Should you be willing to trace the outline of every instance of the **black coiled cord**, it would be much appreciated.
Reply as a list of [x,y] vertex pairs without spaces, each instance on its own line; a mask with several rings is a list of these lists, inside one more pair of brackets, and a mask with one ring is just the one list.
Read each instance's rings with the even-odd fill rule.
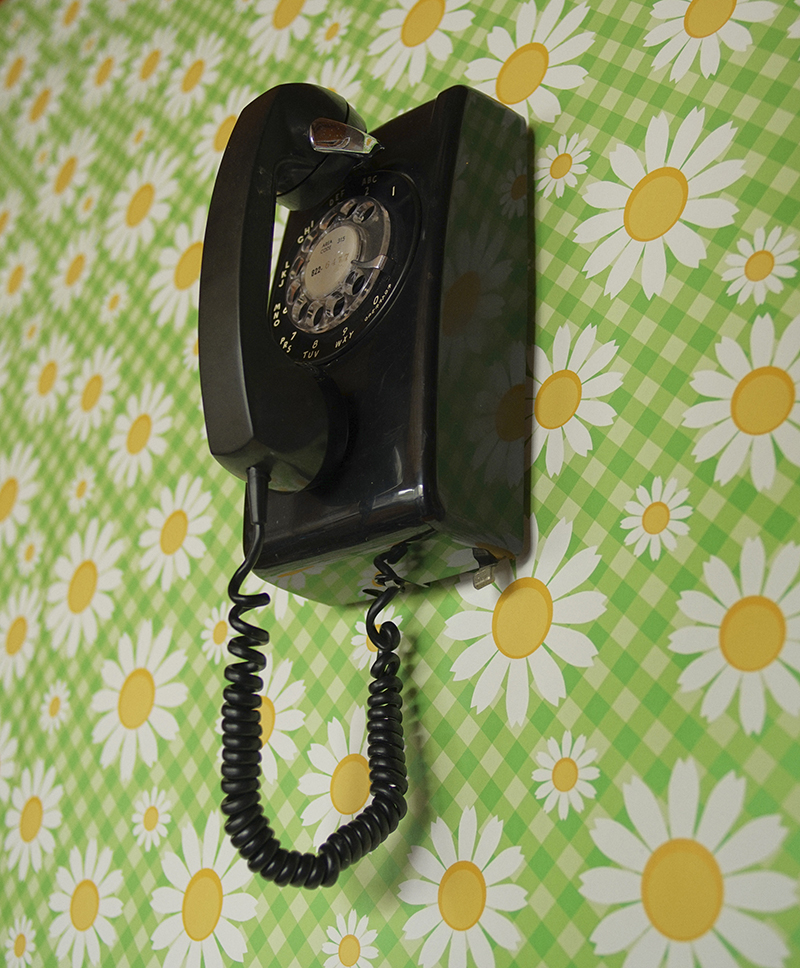
[[[244,612],[270,603],[269,594],[242,595],[241,585],[258,560],[265,540],[266,528],[262,513],[254,524],[253,540],[245,559],[232,578],[228,591],[234,604],[229,613],[229,623],[239,634],[228,642],[228,652],[242,660],[227,666],[224,677],[232,684],[224,689],[222,790],[226,795],[221,808],[228,818],[224,828],[251,871],[279,885],[312,888],[333,886],[340,872],[382,843],[398,825],[408,809],[404,796],[408,788],[402,725],[402,680],[396,675],[401,661],[395,651],[401,638],[396,624],[386,621],[377,629],[375,621],[379,613],[398,593],[399,584],[367,592],[375,597],[367,613],[366,626],[369,637],[379,652],[371,670],[367,717],[368,757],[372,801],[359,815],[332,833],[315,854],[284,849],[263,814],[260,793],[261,760],[260,691],[264,683],[258,675],[267,663],[259,647],[269,642],[269,633],[241,619]],[[375,559],[379,584],[401,581],[389,566],[403,555],[406,545],[398,545],[385,555]]]

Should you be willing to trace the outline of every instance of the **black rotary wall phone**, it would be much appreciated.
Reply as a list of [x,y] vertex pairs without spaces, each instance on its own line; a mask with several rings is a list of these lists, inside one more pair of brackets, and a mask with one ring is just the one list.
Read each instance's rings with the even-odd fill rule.
[[[512,213],[503,194],[526,169],[526,128],[517,115],[476,91],[457,86],[367,135],[365,123],[339,95],[310,85],[288,84],[270,90],[243,109],[224,153],[210,203],[200,283],[199,346],[201,384],[209,448],[220,464],[247,482],[244,521],[245,560],[230,583],[230,623],[239,633],[227,646],[241,661],[228,667],[223,714],[223,784],[227,831],[252,870],[279,884],[313,887],[333,885],[340,871],[384,840],[406,812],[397,628],[375,617],[401,586],[422,584],[477,567],[486,582],[499,558],[520,553],[523,537],[524,396],[509,374],[523,373],[527,327],[527,220]],[[311,568],[320,576],[310,596],[334,602],[351,600],[335,576],[374,558],[378,572],[366,628],[379,653],[372,670],[367,728],[372,801],[358,816],[334,832],[315,855],[283,849],[260,808],[260,678],[267,633],[242,620],[242,612],[270,601],[267,595],[242,595],[241,584],[250,571],[276,582],[286,569]],[[275,279],[269,280],[276,201],[291,209]]]

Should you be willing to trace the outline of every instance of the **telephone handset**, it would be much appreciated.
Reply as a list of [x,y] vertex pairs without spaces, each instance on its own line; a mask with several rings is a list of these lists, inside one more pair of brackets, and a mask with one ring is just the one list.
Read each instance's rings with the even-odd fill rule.
[[[485,573],[522,550],[524,531],[524,376],[527,327],[526,125],[515,113],[468,87],[455,87],[367,135],[363,121],[337,94],[306,84],[288,84],[267,92],[242,110],[221,162],[209,209],[200,282],[199,347],[202,396],[210,451],[225,468],[247,482],[244,521],[245,560],[230,582],[232,639],[227,649],[242,661],[228,667],[223,714],[223,785],[227,832],[252,869],[281,885],[330,886],[340,871],[382,842],[405,815],[406,769],[403,749],[397,627],[375,619],[397,591],[476,568]],[[250,571],[279,584],[287,571],[308,573],[304,595],[333,603],[350,601],[373,555],[376,570],[366,628],[379,653],[371,671],[368,734],[372,801],[358,816],[332,833],[317,855],[286,851],[274,836],[260,807],[260,672],[267,633],[241,619],[244,611],[270,601],[267,595],[242,595],[241,584]],[[273,282],[270,268],[275,202],[291,209]]]

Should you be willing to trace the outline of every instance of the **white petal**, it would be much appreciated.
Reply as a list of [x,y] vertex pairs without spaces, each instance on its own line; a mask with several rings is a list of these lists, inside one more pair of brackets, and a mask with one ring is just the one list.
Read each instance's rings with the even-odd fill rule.
[[598,867],[587,871],[581,874],[581,882],[580,893],[589,900],[602,904],[612,904],[633,902],[641,899],[641,876],[631,871],[612,867]]
[[706,625],[720,626],[727,611],[717,602],[702,592],[688,590],[682,592],[678,604],[680,611],[688,618]]
[[566,698],[566,688],[562,674],[559,668],[545,648],[541,647],[529,657],[529,663],[536,687],[544,699],[553,705],[558,705],[561,699]]
[[730,875],[725,878],[725,904],[733,907],[750,911],[771,912],[786,910],[796,904],[796,885],[794,880],[786,875],[769,871],[752,871],[747,873]]
[[726,609],[732,607],[734,603],[740,599],[739,588],[730,570],[719,558],[713,556],[703,565],[703,572],[706,583],[718,601],[722,603]]
[[409,861],[416,872],[420,874],[422,877],[438,884],[441,880],[445,872],[445,868],[435,856],[428,850],[420,846],[414,846],[409,854]]
[[669,838],[661,808],[651,790],[635,775],[630,782],[623,787],[623,796],[628,814],[637,833],[651,850],[654,850]]
[[601,817],[596,823],[591,835],[597,847],[610,859],[625,869],[641,874],[650,856],[650,852],[632,832],[618,822]]
[[715,926],[716,931],[737,951],[754,963],[765,968],[783,968],[785,959],[789,954],[789,950],[776,931],[761,921],[743,913],[723,906]]
[[610,153],[609,160],[613,170],[617,176],[628,188],[633,189],[645,176],[646,172],[636,152],[626,144],[620,144]]
[[472,861],[477,830],[477,815],[474,807],[464,809],[459,825],[458,840],[458,860]]
[[766,706],[764,685],[760,673],[756,672],[742,673],[739,700],[739,713],[743,728],[748,735],[759,734],[763,729],[766,712]]
[[764,861],[780,847],[787,834],[787,830],[781,824],[781,818],[777,815],[766,815],[750,821],[738,830],[716,851],[716,859],[723,874],[735,873]]
[[629,947],[648,929],[652,930],[642,903],[636,903],[616,910],[607,915],[598,925],[590,937],[591,941],[595,944],[595,954],[601,956],[615,953]]
[[667,938],[656,930],[651,929],[643,934],[631,949],[625,961],[626,968],[652,968],[661,964],[669,942]]
[[435,849],[439,858],[447,869],[458,861],[452,836],[443,819],[438,819],[431,824],[431,838]]
[[701,714],[711,722],[715,720],[726,711],[740,682],[741,673],[731,667],[726,665],[718,676],[709,687],[704,697],[701,707]]
[[670,778],[668,793],[669,829],[671,838],[692,838],[694,834],[699,798],[699,779],[695,762],[690,759],[685,761],[677,761]]

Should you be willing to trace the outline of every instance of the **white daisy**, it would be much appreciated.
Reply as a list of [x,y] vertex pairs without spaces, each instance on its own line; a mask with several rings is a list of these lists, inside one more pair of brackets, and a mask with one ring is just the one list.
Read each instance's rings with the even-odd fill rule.
[[67,554],[59,556],[52,569],[57,580],[47,590],[47,600],[52,606],[46,617],[47,628],[53,633],[53,648],[64,649],[68,658],[74,658],[81,640],[91,646],[98,637],[98,621],[107,621],[113,612],[114,603],[110,593],[120,586],[122,579],[121,570],[115,566],[125,548],[124,540],[111,541],[116,526],[114,522],[106,522],[100,531],[100,522],[95,518],[89,522],[83,537],[78,533],[71,534]]
[[50,927],[50,939],[59,939],[55,951],[57,960],[64,958],[72,951],[71,968],[81,968],[87,954],[90,964],[97,965],[100,961],[100,941],[110,949],[117,942],[117,934],[109,919],[117,918],[122,912],[122,901],[114,896],[123,886],[122,870],[109,871],[113,856],[111,848],[105,847],[98,853],[98,842],[92,838],[83,857],[76,845],[70,851],[68,867],[59,867],[56,873],[56,883],[59,889],[49,897],[49,908],[57,914]]
[[654,59],[651,70],[656,72],[674,60],[670,77],[671,81],[678,81],[687,73],[699,51],[699,65],[704,78],[715,75],[720,65],[720,41],[730,49],[739,52],[746,51],[753,43],[751,34],[742,23],[763,22],[775,16],[779,6],[767,0],[753,0],[720,4],[702,0],[656,0],[651,15],[662,22],[647,34],[644,41],[645,48],[664,44]]
[[32,921],[24,916],[16,917],[5,941],[6,955],[6,961],[8,968],[26,968],[31,964],[32,956],[36,950],[35,934]]
[[91,273],[96,256],[96,244],[93,232],[84,232],[70,240],[58,261],[55,274],[51,281],[51,297],[54,305],[63,310],[68,309],[73,300],[80,295]]
[[740,238],[737,245],[740,254],[727,256],[725,262],[733,267],[722,273],[722,280],[732,282],[726,291],[728,295],[738,294],[737,304],[742,304],[752,295],[756,305],[764,304],[768,291],[777,295],[784,289],[782,279],[794,278],[798,270],[788,264],[797,260],[800,252],[792,248],[797,238],[792,234],[784,234],[782,227],[778,226],[767,237],[765,227],[759,227],[755,231],[752,245],[747,239]]
[[89,437],[90,432],[97,429],[113,405],[113,395],[120,382],[119,373],[121,362],[111,348],[97,347],[90,359],[84,360],[80,372],[73,381],[72,392],[68,401],[68,416],[67,423],[70,434],[83,441]]
[[20,541],[17,554],[17,565],[19,573],[26,577],[34,573],[40,563],[45,543],[43,532],[36,530],[28,532]]
[[39,350],[35,361],[30,367],[24,388],[26,399],[26,413],[33,421],[41,423],[53,414],[61,397],[67,390],[67,379],[72,370],[72,350],[64,336],[56,333],[47,345]]
[[233,632],[229,627],[227,619],[229,606],[224,602],[212,610],[209,617],[205,620],[201,637],[203,653],[209,661],[216,665],[226,658],[226,645]]
[[471,459],[471,468],[478,473],[478,477],[488,482],[502,481],[510,488],[520,487],[524,472],[524,451],[522,441],[529,437],[529,430],[526,426],[526,417],[528,388],[525,367],[525,354],[522,344],[514,344],[507,353],[505,360],[495,362],[488,368],[487,379],[488,389],[478,392],[475,397],[476,418],[473,427],[474,450]]
[[328,745],[311,744],[308,754],[310,762],[320,773],[310,772],[301,777],[298,786],[300,792],[314,798],[302,812],[303,826],[318,824],[312,840],[316,849],[340,826],[354,818],[371,801],[370,782],[367,754],[366,713],[363,707],[354,707],[350,722],[349,741],[340,719],[334,718],[328,723]]
[[197,334],[193,333],[184,341],[183,362],[187,369],[197,371],[199,364],[199,342]]
[[94,495],[95,491],[96,473],[87,465],[82,465],[77,470],[75,476],[70,483],[67,502],[70,513],[77,514],[86,507]]
[[23,768],[19,787],[11,790],[11,807],[6,811],[5,822],[10,829],[5,839],[5,849],[9,854],[7,861],[8,870],[18,867],[18,879],[24,882],[30,866],[35,873],[42,869],[43,854],[52,854],[55,846],[55,840],[52,832],[62,824],[62,814],[57,808],[63,792],[62,785],[54,785],[55,769],[51,766],[45,773],[44,760],[36,759],[32,770],[28,767]]
[[33,169],[37,172],[43,172],[52,159],[53,154],[50,145],[46,144],[35,151],[33,159]]
[[597,650],[589,636],[573,627],[597,620],[605,610],[605,595],[593,590],[575,591],[589,579],[601,560],[593,546],[566,557],[572,534],[572,523],[562,519],[544,541],[539,541],[534,553],[512,565],[504,561],[497,569],[494,583],[479,590],[474,589],[471,575],[465,576],[457,587],[465,602],[475,608],[459,612],[446,621],[444,632],[449,638],[459,641],[477,640],[457,656],[451,669],[457,682],[477,677],[470,706],[482,713],[495,699],[506,680],[506,712],[510,725],[519,726],[525,722],[530,698],[529,673],[535,687],[547,702],[556,705],[566,696],[564,677],[555,658],[578,669],[592,666]]
[[193,49],[186,51],[172,74],[165,96],[165,107],[170,117],[177,118],[189,113],[202,99],[207,89],[213,88],[219,74],[219,68],[223,59],[224,47],[221,38],[209,35],[202,38]]
[[129,42],[123,35],[113,35],[98,51],[88,69],[83,83],[82,100],[88,109],[94,109],[110,94],[116,81],[124,73],[129,54]]
[[165,153],[147,155],[141,169],[128,171],[124,186],[116,195],[112,204],[112,213],[108,220],[104,241],[112,258],[128,261],[132,259],[139,245],[149,245],[153,238],[156,224],[164,220],[170,212],[169,200],[177,188],[176,172],[178,164],[177,160]]
[[224,834],[220,843],[219,811],[213,808],[207,819],[202,845],[192,825],[188,823],[182,830],[182,858],[171,852],[165,852],[162,861],[163,874],[172,886],[155,888],[150,904],[156,913],[169,915],[157,927],[150,938],[154,950],[169,949],[165,962],[173,968],[180,968],[185,964],[198,968],[202,960],[208,968],[223,965],[223,955],[231,961],[241,962],[247,950],[246,938],[233,922],[247,921],[256,916],[257,899],[241,890],[253,878],[245,861],[238,857],[228,838]]
[[766,693],[770,693],[782,710],[792,716],[800,716],[800,686],[794,673],[800,671],[800,583],[795,583],[800,569],[800,546],[790,543],[780,547],[767,571],[765,564],[765,549],[760,537],[745,540],[741,552],[738,583],[728,566],[715,556],[704,564],[704,577],[712,596],[696,590],[684,591],[677,605],[685,617],[699,624],[684,626],[670,636],[670,651],[686,655],[699,655],[682,672],[678,681],[684,692],[705,689],[701,712],[710,722],[725,712],[739,689],[739,717],[743,729],[749,735],[762,733],[766,715]]
[[570,807],[578,814],[583,810],[584,799],[594,799],[595,791],[590,781],[596,780],[600,776],[598,768],[590,765],[597,757],[596,749],[585,749],[586,736],[579,736],[573,744],[571,731],[566,730],[560,745],[554,737],[547,739],[547,750],[537,754],[536,759],[541,767],[533,771],[531,779],[540,784],[536,791],[536,798],[545,800],[543,807],[548,814],[558,803],[558,814],[561,821],[567,818]]
[[313,576],[321,574],[325,569],[325,564],[318,564],[303,566],[280,574],[271,578],[275,586],[281,590],[287,592],[291,591],[300,602],[304,601],[297,593],[306,587],[308,576]]
[[383,77],[386,89],[395,88],[402,76],[408,69],[408,81],[413,86],[421,83],[426,68],[428,55],[441,62],[453,54],[453,43],[449,34],[462,32],[470,26],[475,12],[463,9],[469,0],[440,0],[434,3],[420,3],[415,0],[399,0],[397,8],[381,12],[375,29],[382,32],[371,44],[368,50],[370,56],[381,55],[371,69],[372,76]]
[[251,41],[249,53],[258,63],[263,64],[273,56],[279,62],[286,58],[291,40],[302,41],[308,36],[310,28],[309,17],[314,17],[324,12],[328,0],[307,0],[299,5],[293,0],[258,0],[255,5],[256,18],[248,28],[248,37]]
[[106,7],[108,14],[114,21],[125,16],[136,1],[137,0],[107,0]]
[[113,322],[128,308],[129,303],[128,286],[122,281],[118,281],[107,291],[99,312],[99,319],[104,325],[108,325]]
[[126,142],[128,149],[132,154],[141,151],[150,139],[152,132],[151,126],[147,120],[138,119],[135,124]]
[[215,175],[233,129],[240,113],[244,106],[254,99],[254,93],[248,88],[240,87],[233,90],[223,103],[212,105],[208,121],[200,129],[199,136],[194,152],[197,166],[203,177],[211,178]]
[[77,203],[74,213],[75,218],[79,224],[83,224],[89,221],[95,210],[99,199],[99,190],[94,187],[87,187],[79,197]]
[[0,678],[6,691],[11,692],[16,679],[22,687],[25,680],[25,673],[32,657],[39,634],[39,619],[41,611],[41,602],[39,593],[33,587],[25,586],[15,595],[10,596],[0,612]]
[[20,95],[32,72],[32,69],[38,58],[41,39],[36,33],[29,33],[22,37],[12,46],[8,48],[0,64],[0,110],[6,112]]
[[10,347],[5,341],[0,340],[0,390],[4,387],[8,381],[12,359],[12,355]]
[[153,847],[157,847],[162,839],[166,836],[167,826],[172,820],[170,812],[171,802],[163,791],[154,786],[149,793],[145,792],[140,795],[135,802],[132,818],[133,824],[133,831],[137,844],[147,852]]
[[787,833],[777,815],[761,816],[730,833],[744,805],[745,782],[730,772],[714,786],[699,817],[700,781],[696,764],[691,760],[677,762],[670,777],[666,817],[653,792],[637,777],[622,788],[629,824],[600,818],[591,833],[595,844],[616,866],[597,867],[582,874],[580,892],[594,903],[620,905],[604,917],[591,935],[596,956],[612,955],[627,949],[626,968],[659,968],[663,965],[708,968],[734,967],[742,956],[758,965],[779,968],[790,953],[777,931],[747,911],[761,914],[784,910],[796,904],[794,878],[752,867],[763,862],[780,847]]
[[150,304],[150,310],[159,328],[171,320],[176,329],[182,327],[192,311],[196,311],[198,303],[199,284],[206,216],[205,206],[195,211],[190,225],[179,225],[175,233],[173,246],[162,250],[159,256],[159,269],[153,274],[149,289],[155,294]]
[[51,28],[52,34],[63,42],[68,40],[75,32],[86,13],[90,0],[62,0],[56,17]]
[[170,588],[176,575],[182,579],[188,578],[190,570],[190,558],[199,559],[206,553],[205,543],[198,537],[210,529],[212,522],[211,517],[203,514],[210,503],[211,493],[201,490],[203,482],[201,478],[191,479],[187,473],[178,480],[174,493],[167,487],[162,487],[159,501],[160,507],[152,508],[147,512],[146,519],[149,526],[140,536],[138,545],[145,550],[140,559],[140,567],[146,571],[145,581],[149,585],[161,577],[161,589],[165,592]]
[[39,191],[38,211],[45,220],[53,221],[59,218],[63,210],[74,202],[80,189],[85,186],[89,169],[94,162],[97,154],[96,147],[97,136],[90,129],[81,129],[73,132],[68,142],[60,144],[56,147],[52,162],[46,168],[44,183]]
[[731,144],[737,129],[729,122],[715,129],[697,146],[703,128],[705,109],[693,108],[680,125],[669,150],[669,121],[664,113],[650,119],[644,145],[645,165],[631,146],[621,144],[610,153],[609,161],[620,182],[598,181],[588,187],[583,196],[589,205],[604,211],[587,219],[575,229],[576,241],[583,244],[604,240],[589,257],[583,268],[589,278],[611,266],[604,292],[614,298],[632,277],[642,257],[642,286],[648,299],[661,294],[666,278],[665,245],[681,265],[696,269],[706,254],[706,245],[691,225],[712,229],[731,224],[738,209],[732,202],[719,198],[703,197],[726,189],[744,174],[743,162],[738,159],[713,164]]
[[598,327],[588,326],[580,332],[572,349],[569,327],[565,322],[556,332],[552,353],[552,363],[538,344],[533,345],[533,458],[534,462],[546,444],[546,471],[552,478],[561,472],[565,459],[564,438],[576,454],[584,458],[593,448],[592,437],[586,425],[598,427],[610,426],[617,415],[613,407],[597,398],[614,392],[622,385],[622,374],[618,372],[599,372],[614,359],[618,348],[614,340],[604,343],[593,350]]
[[80,55],[81,59],[87,59],[95,52],[101,39],[97,33],[89,33],[80,44]]
[[347,34],[352,17],[352,11],[342,7],[337,7],[327,15],[322,25],[317,31],[314,38],[314,45],[317,52],[322,55],[330,53],[338,46]]
[[361,90],[361,82],[358,78],[361,64],[357,59],[352,61],[346,55],[335,60],[331,59],[323,62],[319,74],[318,84],[340,95],[349,102],[358,98]]
[[70,712],[70,691],[64,681],[59,680],[46,691],[39,709],[40,714],[39,721],[41,727],[47,733],[55,732],[64,722]]
[[583,174],[588,170],[584,163],[591,154],[586,148],[589,140],[573,133],[568,140],[566,135],[561,135],[556,149],[551,145],[545,146],[544,157],[537,161],[535,179],[544,199],[554,191],[557,198],[562,198],[566,186],[573,188],[577,185],[576,175]]
[[625,537],[626,546],[636,542],[633,552],[639,558],[648,546],[651,560],[656,561],[660,556],[663,543],[671,552],[676,550],[676,536],[687,535],[689,528],[685,521],[692,513],[692,507],[684,503],[690,494],[687,488],[678,489],[678,479],[670,478],[664,486],[661,476],[656,476],[649,492],[643,484],[636,488],[636,500],[627,501],[624,508],[630,516],[620,521],[620,527],[630,532]]
[[8,188],[0,202],[0,248],[4,245],[13,233],[20,215],[23,209],[23,196],[17,188]]
[[178,722],[168,709],[177,707],[185,701],[188,687],[182,682],[172,682],[187,661],[184,650],[173,650],[168,654],[172,633],[170,628],[164,628],[154,638],[152,622],[144,621],[139,627],[135,650],[129,635],[122,634],[118,647],[118,662],[106,660],[101,668],[105,687],[92,696],[91,710],[102,714],[92,732],[93,743],[104,743],[99,763],[104,769],[119,757],[121,780],[126,782],[132,775],[138,754],[147,767],[153,767],[158,757],[157,736],[169,742],[178,734]]
[[11,792],[8,780],[13,776],[16,770],[15,757],[17,753],[18,745],[17,739],[11,735],[11,722],[0,723],[0,802],[7,802]]
[[[373,664],[378,652],[377,648],[368,637],[365,620],[356,621],[355,628],[356,633],[350,640],[352,647],[351,657],[359,671]],[[381,623],[376,623],[376,627],[379,632],[383,622],[391,622],[399,628],[402,623],[403,617],[395,613],[394,606],[390,605],[381,612]]]
[[301,702],[305,694],[304,680],[289,682],[293,663],[289,660],[284,660],[273,669],[273,657],[270,653],[266,658],[266,668],[259,674],[265,684],[260,692],[261,704],[259,708],[262,746],[262,773],[269,783],[275,783],[279,774],[276,755],[286,762],[292,762],[298,754],[297,746],[287,733],[295,731],[304,725],[305,713],[294,707]]
[[539,14],[535,0],[520,6],[517,16],[514,40],[503,27],[495,26],[486,40],[492,58],[479,58],[468,65],[464,76],[476,82],[475,87],[517,111],[527,120],[529,112],[542,121],[552,123],[561,112],[561,105],[554,91],[576,89],[584,83],[587,69],[568,63],[587,51],[595,38],[592,32],[574,33],[582,23],[589,11],[588,3],[581,3],[562,18],[565,0],[551,0]]
[[519,846],[508,847],[495,855],[502,836],[503,822],[497,817],[490,817],[478,838],[476,810],[471,807],[463,810],[458,829],[457,844],[443,819],[438,819],[431,824],[431,840],[436,854],[424,847],[414,846],[408,856],[410,864],[420,877],[405,881],[399,885],[398,897],[405,903],[425,906],[409,918],[404,928],[406,940],[413,941],[428,935],[418,955],[421,968],[429,968],[442,961],[446,948],[450,945],[449,965],[466,966],[468,950],[478,968],[495,968],[494,945],[515,952],[523,937],[504,912],[518,911],[527,905],[526,892],[517,885],[505,883],[525,862]]
[[749,460],[753,484],[758,491],[769,489],[774,481],[776,470],[776,446],[786,459],[796,466],[800,466],[800,364],[800,315],[789,323],[776,346],[774,327],[770,315],[756,318],[750,332],[750,360],[735,340],[725,337],[715,347],[718,361],[726,372],[699,371],[694,374],[691,385],[697,392],[713,399],[692,406],[683,415],[683,425],[693,428],[710,428],[696,443],[693,453],[696,460],[703,461],[720,454],[713,479],[725,486]]
[[153,456],[162,456],[166,450],[166,443],[163,436],[172,426],[170,411],[173,401],[171,396],[167,395],[163,384],[154,385],[147,383],[139,395],[129,396],[125,412],[115,419],[114,430],[109,445],[110,450],[109,471],[117,484],[124,483],[129,487],[133,486],[140,474],[145,478],[152,474]]
[[132,57],[126,87],[126,98],[134,103],[140,101],[157,85],[163,76],[176,45],[176,31],[166,28],[159,28],[152,33]]
[[527,212],[528,204],[528,181],[527,162],[520,160],[515,164],[514,168],[508,171],[498,184],[502,214],[506,218],[522,216]]
[[27,523],[30,515],[29,503],[39,490],[39,484],[36,478],[41,460],[35,456],[34,445],[17,442],[9,455],[0,455],[0,545],[5,544],[12,547],[17,537],[17,529]]
[[48,67],[43,76],[36,81],[23,101],[21,114],[16,118],[16,139],[20,147],[27,149],[33,148],[47,127],[51,115],[58,109],[61,97],[66,87],[66,68],[62,65],[57,63]]
[[340,914],[336,914],[336,926],[327,926],[327,935],[330,940],[322,944],[322,953],[329,955],[324,964],[324,968],[370,968],[372,962],[380,953],[373,943],[377,936],[377,931],[368,929],[368,916],[359,919],[355,910],[351,910],[346,919]]
[[39,264],[39,255],[35,246],[29,241],[23,241],[15,252],[8,255],[0,266],[0,309],[7,315],[19,306],[25,294],[31,289],[34,275]]

